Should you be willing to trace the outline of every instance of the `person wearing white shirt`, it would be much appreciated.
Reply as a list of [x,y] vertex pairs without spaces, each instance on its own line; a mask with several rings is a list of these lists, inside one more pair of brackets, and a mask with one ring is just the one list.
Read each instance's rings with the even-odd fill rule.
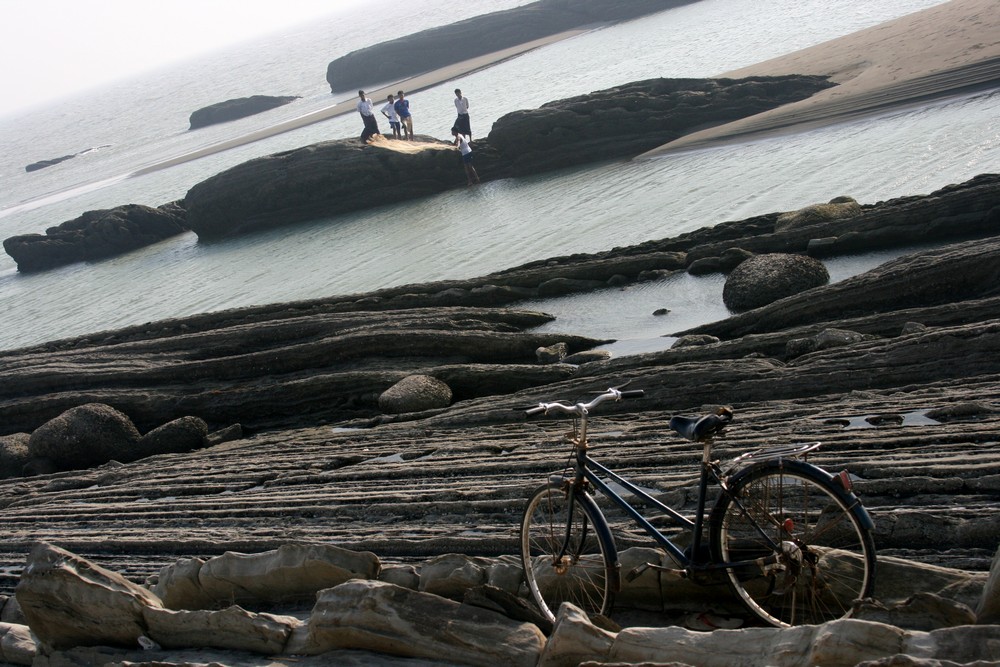
[[357,104],[357,109],[362,118],[364,125],[364,129],[360,138],[363,143],[367,143],[372,136],[380,133],[374,113],[374,107],[373,103],[365,94],[364,90],[358,90],[359,100]]
[[469,186],[480,182],[478,174],[473,166],[473,156],[470,142],[470,138],[460,132],[459,127],[453,127],[451,131],[454,138],[452,144],[458,146],[468,182]]
[[455,89],[454,93],[456,96],[454,102],[458,115],[454,126],[459,129],[460,133],[468,137],[471,142],[472,135],[469,112],[469,103],[468,98],[463,97],[461,89]]
[[381,112],[388,120],[394,139],[401,139],[400,129],[401,129],[399,118],[395,110],[394,103],[394,96],[390,93],[387,97],[388,103],[382,107]]

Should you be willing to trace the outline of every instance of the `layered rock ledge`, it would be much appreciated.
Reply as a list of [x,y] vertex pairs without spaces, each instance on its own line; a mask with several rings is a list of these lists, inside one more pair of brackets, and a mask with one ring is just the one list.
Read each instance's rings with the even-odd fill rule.
[[[255,553],[295,540],[321,541],[401,560],[453,553],[494,556],[517,553],[516,525],[527,493],[565,460],[560,419],[526,421],[518,407],[556,398],[572,399],[630,380],[647,398],[608,406],[592,428],[599,458],[684,509],[692,509],[696,448],[667,434],[666,420],[722,403],[733,404],[738,417],[718,450],[723,458],[766,444],[823,440],[816,462],[834,469],[848,468],[875,521],[879,554],[984,571],[998,543],[1000,467],[1000,275],[1000,175],[986,175],[932,193],[864,206],[854,216],[777,230],[778,212],[599,254],[553,258],[471,280],[412,285],[355,295],[202,314],[0,353],[0,423],[10,432],[29,432],[68,408],[93,401],[111,405],[131,417],[142,432],[184,414],[201,418],[213,429],[239,422],[248,426],[243,437],[206,448],[80,470],[0,480],[0,507],[7,527],[0,539],[0,588],[14,586],[25,553],[41,538],[140,580],[178,557],[208,557],[228,550]],[[531,329],[552,317],[509,307],[554,290],[623,289],[741,248],[748,252],[834,253],[924,243],[927,248],[840,283],[819,287],[702,328],[705,343],[617,359],[539,364],[538,347],[564,341],[571,352],[599,347],[600,340]],[[452,388],[452,405],[416,413],[384,414],[377,397],[404,377],[419,374],[437,378]]]

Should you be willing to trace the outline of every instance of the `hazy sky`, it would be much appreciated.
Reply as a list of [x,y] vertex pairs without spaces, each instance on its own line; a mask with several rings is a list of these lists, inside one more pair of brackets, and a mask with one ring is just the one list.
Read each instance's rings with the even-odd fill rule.
[[230,44],[336,12],[367,0],[0,0],[0,114],[51,100]]

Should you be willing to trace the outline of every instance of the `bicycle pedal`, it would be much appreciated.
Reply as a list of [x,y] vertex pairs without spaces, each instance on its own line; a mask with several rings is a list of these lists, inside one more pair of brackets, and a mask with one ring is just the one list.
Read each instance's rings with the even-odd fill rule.
[[652,563],[644,563],[630,570],[625,576],[625,580],[630,583],[646,571],[650,569],[660,572],[671,574],[685,579],[689,574],[687,570],[664,566]]

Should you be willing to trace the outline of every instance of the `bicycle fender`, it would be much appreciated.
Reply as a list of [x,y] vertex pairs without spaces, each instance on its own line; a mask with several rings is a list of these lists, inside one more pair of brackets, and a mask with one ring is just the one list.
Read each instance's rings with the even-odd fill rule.
[[[862,528],[873,533],[875,529],[874,523],[860,499],[853,491],[849,491],[836,481],[837,476],[814,464],[794,459],[780,459],[775,461],[768,461],[749,466],[732,475],[730,483],[734,484],[745,476],[758,469],[770,467],[779,467],[809,475],[824,483],[842,500],[859,522]],[[717,504],[722,502],[723,498],[721,495]],[[716,515],[713,510],[712,516]]]

